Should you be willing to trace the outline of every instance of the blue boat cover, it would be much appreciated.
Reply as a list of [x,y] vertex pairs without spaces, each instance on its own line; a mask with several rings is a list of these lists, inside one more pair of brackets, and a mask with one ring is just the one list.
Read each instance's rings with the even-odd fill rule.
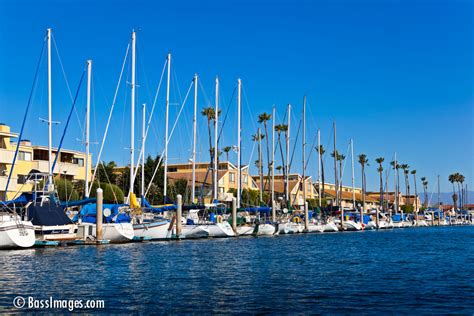
[[[129,215],[123,213],[119,213],[119,207],[126,205],[124,204],[103,204],[103,209],[107,208],[111,210],[111,215],[107,217],[103,215],[103,223],[128,223],[132,221]],[[87,204],[83,206],[79,214],[78,214],[73,218],[73,222],[77,222],[81,218],[82,222],[91,223],[96,223],[96,206],[95,202],[90,204]]]
[[83,200],[65,202],[61,202],[61,206],[64,207],[68,207],[79,206],[94,203],[96,203],[96,198],[90,198],[86,199],[81,199]]
[[239,211],[252,213],[256,213],[258,212],[261,214],[270,214],[271,212],[271,208],[269,207],[249,207],[247,208],[240,208]]
[[158,207],[154,207],[147,201],[145,197],[142,196],[141,198],[142,206],[143,207],[148,211],[159,213],[163,213],[165,211],[172,211],[176,210],[176,205],[166,205]]
[[62,207],[59,206],[54,203],[49,203],[45,202],[42,206],[33,204],[28,207],[28,218],[32,223],[33,225],[42,226],[46,226],[65,225],[73,223],[65,213]]

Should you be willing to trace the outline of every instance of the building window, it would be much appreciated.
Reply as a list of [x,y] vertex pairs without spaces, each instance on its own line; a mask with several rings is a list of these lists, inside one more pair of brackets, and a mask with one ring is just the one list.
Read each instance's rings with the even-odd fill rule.
[[19,151],[18,155],[18,159],[24,161],[31,161],[31,154],[30,152],[20,151]]
[[233,173],[229,173],[229,181],[231,182],[235,182],[235,174]]
[[82,158],[73,158],[73,164],[77,164],[79,167],[83,167],[84,165],[84,159]]
[[248,181],[248,175],[244,175],[243,180],[244,183],[247,183]]
[[18,175],[17,178],[17,184],[25,184],[27,179],[27,176],[25,175]]
[[168,172],[177,172],[178,169],[175,167],[168,167]]

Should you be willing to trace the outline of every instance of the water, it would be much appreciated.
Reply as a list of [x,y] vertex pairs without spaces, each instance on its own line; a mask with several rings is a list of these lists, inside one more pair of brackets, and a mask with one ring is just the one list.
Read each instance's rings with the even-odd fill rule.
[[117,245],[64,247],[52,249],[36,249],[0,252],[0,312],[16,312],[11,300],[18,295],[46,299],[51,296],[55,299],[104,299],[106,313],[293,313],[421,313],[428,314],[455,313],[474,314],[474,226],[404,229],[386,231],[301,235],[271,237],[165,242],[154,242]]

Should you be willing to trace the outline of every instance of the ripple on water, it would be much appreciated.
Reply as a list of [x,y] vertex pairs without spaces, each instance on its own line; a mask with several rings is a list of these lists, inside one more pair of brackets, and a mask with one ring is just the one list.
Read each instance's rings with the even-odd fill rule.
[[53,249],[34,249],[0,252],[1,271],[0,278],[0,311],[13,312],[11,301],[16,295],[33,296],[37,298],[78,299],[105,299],[107,313],[128,313],[133,312],[156,313],[300,313],[310,311],[316,313],[416,313],[474,313],[474,227],[445,227],[436,228],[390,230],[375,232],[279,236],[271,238],[250,238],[140,243],[94,247],[69,247]]

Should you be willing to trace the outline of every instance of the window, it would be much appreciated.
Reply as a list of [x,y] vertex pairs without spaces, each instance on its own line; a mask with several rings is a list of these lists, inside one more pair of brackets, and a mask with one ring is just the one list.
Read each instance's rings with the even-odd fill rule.
[[73,164],[77,164],[79,167],[83,167],[84,165],[84,159],[82,158],[73,158]]
[[20,151],[19,151],[18,155],[18,159],[24,161],[31,161],[31,154],[30,152]]
[[248,181],[248,175],[244,175],[243,180],[244,183],[247,183]]
[[168,167],[168,172],[177,172],[178,169],[175,167]]
[[231,182],[235,182],[235,174],[233,173],[229,173],[229,181]]
[[27,179],[27,176],[25,175],[18,175],[17,178],[17,184],[25,184]]

